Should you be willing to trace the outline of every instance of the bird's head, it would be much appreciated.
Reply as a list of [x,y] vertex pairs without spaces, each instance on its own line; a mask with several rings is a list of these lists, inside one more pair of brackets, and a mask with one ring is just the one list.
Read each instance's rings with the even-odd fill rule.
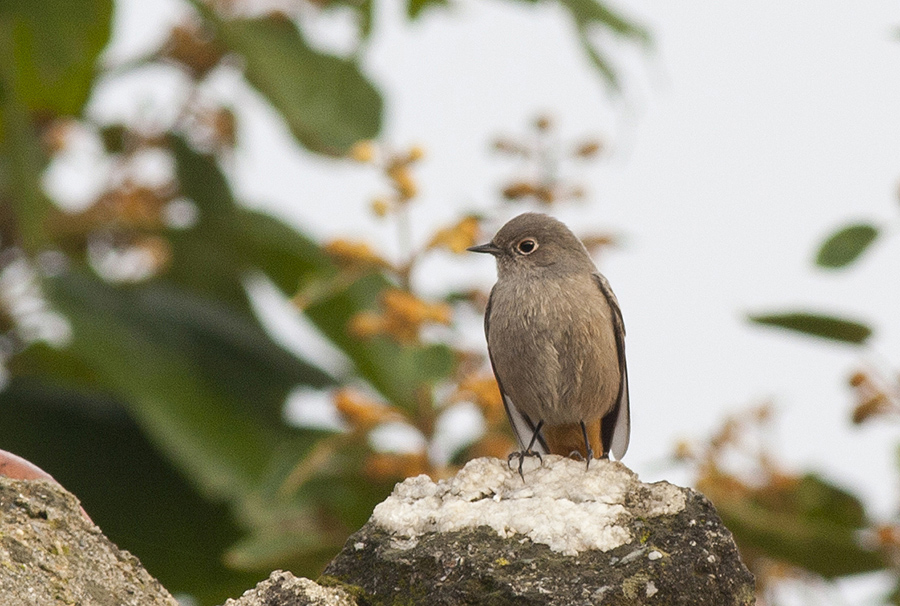
[[552,217],[539,213],[525,213],[515,217],[506,223],[488,243],[468,248],[469,251],[492,254],[497,260],[499,277],[515,273],[548,270],[561,273],[596,270],[583,244],[563,223]]

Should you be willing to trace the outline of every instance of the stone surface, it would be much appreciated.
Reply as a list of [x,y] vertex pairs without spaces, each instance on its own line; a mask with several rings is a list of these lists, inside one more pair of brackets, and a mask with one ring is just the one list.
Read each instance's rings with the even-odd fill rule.
[[0,476],[0,605],[35,606],[73,604],[84,606],[177,606],[176,601],[141,565],[137,558],[115,546],[82,513],[77,499],[57,484],[44,480],[17,480]]
[[[456,605],[583,605],[748,606],[754,602],[753,578],[740,561],[734,543],[709,502],[701,494],[665,483],[644,484],[622,464],[596,460],[586,472],[582,463],[548,455],[542,464],[529,460],[524,481],[502,461],[482,458],[471,462],[456,477],[436,484],[423,475],[398,484],[390,498],[378,506],[366,526],[353,535],[317,583],[280,571],[225,606],[363,606],[387,604]],[[74,604],[89,606],[176,606],[175,600],[127,552],[117,549],[81,512],[76,498],[55,484],[44,480],[16,480],[0,476],[0,605],[31,606]]]
[[253,589],[246,591],[240,598],[227,600],[224,606],[356,606],[356,602],[345,592],[339,588],[323,587],[306,578],[298,578],[290,573],[277,570],[272,573],[269,578],[261,582]]
[[532,458],[527,481],[511,471],[507,462],[492,458],[471,460],[454,478],[436,484],[425,474],[400,483],[386,500],[374,509],[372,520],[395,536],[394,545],[413,545],[419,536],[432,532],[444,532],[489,526],[503,538],[519,534],[567,555],[575,555],[581,551],[595,549],[606,551],[632,541],[634,537],[628,528],[628,521],[635,517],[647,518],[676,513],[685,507],[685,497],[679,488],[667,483],[644,484],[624,465],[606,460],[594,462],[587,473],[583,464],[559,456],[546,456],[546,465]]
[[547,456],[542,465],[530,464],[524,481],[502,461],[482,458],[471,462],[454,478],[436,484],[422,475],[397,485],[392,496],[378,507],[367,524],[350,538],[319,580],[322,584],[343,586],[361,605],[404,604],[454,605],[458,604],[577,605],[641,605],[646,604],[706,606],[753,605],[754,579],[741,562],[731,536],[708,501],[697,492],[664,483],[644,484],[622,464],[598,460],[585,472],[584,464],[560,457]]

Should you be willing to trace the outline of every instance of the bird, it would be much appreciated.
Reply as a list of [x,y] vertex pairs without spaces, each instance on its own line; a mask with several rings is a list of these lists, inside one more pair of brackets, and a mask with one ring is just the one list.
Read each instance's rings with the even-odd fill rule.
[[597,269],[584,245],[563,222],[543,213],[523,213],[509,220],[488,243],[469,247],[468,251],[490,254],[496,258],[498,278],[491,291],[485,313],[484,326],[490,362],[500,390],[506,412],[520,449],[509,456],[509,463],[518,458],[518,471],[524,481],[522,467],[525,457],[557,454],[585,460],[588,469],[592,458],[608,458],[610,451],[619,461],[626,453],[630,438],[630,408],[625,349],[625,327],[618,301],[606,278]]

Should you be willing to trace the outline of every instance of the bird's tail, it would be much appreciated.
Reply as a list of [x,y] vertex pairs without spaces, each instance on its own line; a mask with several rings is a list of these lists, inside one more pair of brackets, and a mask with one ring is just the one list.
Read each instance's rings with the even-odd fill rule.
[[[550,453],[567,456],[574,452],[579,452],[583,458],[587,456],[584,434],[581,424],[577,423],[548,426],[543,427],[544,436]],[[602,458],[605,454],[601,436],[601,422],[598,418],[596,421],[585,422],[587,438],[593,453],[593,458]]]

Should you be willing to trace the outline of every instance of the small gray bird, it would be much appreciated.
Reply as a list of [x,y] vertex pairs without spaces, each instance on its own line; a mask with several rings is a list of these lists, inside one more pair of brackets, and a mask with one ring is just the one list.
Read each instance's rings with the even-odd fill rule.
[[489,355],[512,428],[522,450],[510,455],[510,461],[518,457],[520,475],[524,457],[549,453],[583,457],[589,466],[592,457],[605,458],[611,450],[617,459],[623,458],[629,444],[630,422],[628,385],[624,345],[625,330],[620,308],[606,278],[597,270],[582,242],[561,222],[541,213],[525,213],[508,221],[487,244],[470,247],[469,251],[492,254],[497,260],[498,280],[491,292],[485,316],[485,329]]

